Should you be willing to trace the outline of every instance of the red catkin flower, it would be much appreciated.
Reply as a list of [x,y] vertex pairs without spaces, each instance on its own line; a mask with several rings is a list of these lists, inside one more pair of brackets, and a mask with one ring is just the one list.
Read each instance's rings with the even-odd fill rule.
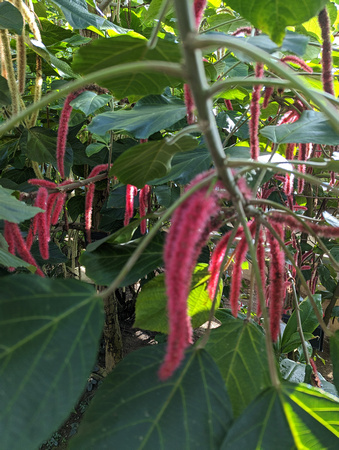
[[[164,249],[164,257],[166,273],[166,289],[168,300],[169,332],[167,351],[164,361],[159,370],[159,378],[166,381],[179,366],[184,356],[184,351],[192,342],[192,329],[187,312],[187,298],[189,294],[191,279],[195,264],[204,243],[201,238],[206,235],[205,230],[211,222],[211,216],[218,212],[218,195],[214,190],[209,191],[208,187],[203,187],[194,193],[176,209],[172,219],[172,225],[167,237]],[[191,187],[203,178],[206,174],[198,176],[192,183]]]
[[[308,232],[308,230],[304,224],[291,216],[282,214],[277,212],[275,212],[270,216],[270,220],[275,222],[284,224],[292,230],[297,231]],[[305,221],[308,227],[312,229],[314,233],[321,237],[334,238],[339,238],[339,227],[336,227],[324,225],[319,225],[309,221]]]
[[[299,161],[304,161],[306,160],[307,152],[307,144],[299,144],[299,148],[298,157]],[[298,181],[298,194],[300,194],[304,191],[305,182],[304,178],[299,178]],[[306,172],[306,167],[304,164],[300,164],[299,166],[298,164],[298,171],[303,174],[307,173]]]
[[[140,209],[140,217],[144,217],[146,215],[146,211],[148,208],[149,202],[149,198],[151,190],[149,185],[145,185],[140,191],[139,195]],[[140,228],[141,234],[145,234],[146,233],[147,223],[147,219],[143,219],[140,224]]]
[[323,87],[324,91],[330,94],[335,95],[334,91],[334,87],[332,69],[332,49],[330,35],[331,37],[330,28],[330,22],[328,14],[325,7],[318,15],[318,20],[321,30],[323,43],[322,46],[322,79]]
[[194,112],[193,114],[194,106],[194,102],[192,94],[188,84],[184,84],[184,99],[186,107],[186,111],[187,121],[188,124],[193,124],[195,121]]
[[[279,243],[272,234],[268,230],[267,235],[267,239],[270,246],[270,260],[269,283],[269,298],[270,320],[270,329],[273,342],[276,342],[279,336],[281,315],[285,296],[284,288],[285,260],[284,253],[281,249]],[[282,224],[270,221],[271,225],[283,241],[284,235]]]
[[29,178],[28,183],[39,187],[43,187],[49,189],[54,189],[56,188],[56,184],[53,182],[47,180],[39,179],[30,179]]
[[15,252],[15,247],[14,236],[11,229],[11,224],[13,223],[6,221],[4,221],[4,235],[6,242],[7,240],[8,248],[8,252],[12,254],[16,253]]
[[263,104],[262,105],[263,109],[266,109],[269,103],[269,101],[274,91],[274,87],[270,86],[266,87],[265,88]]
[[[251,157],[252,159],[257,160],[259,155],[259,142],[258,133],[260,113],[260,106],[259,102],[262,85],[258,85],[253,87],[253,91],[251,103],[250,107],[251,117],[249,124],[250,137]],[[255,69],[255,76],[259,78],[263,77],[264,71],[263,64],[257,62]]]
[[56,225],[59,219],[59,217],[63,209],[67,195],[65,192],[61,192],[56,194],[56,199],[52,216],[51,217],[51,223],[52,225]]
[[[264,245],[263,232],[260,228],[259,233],[257,248],[256,252],[257,256],[257,259],[262,285],[263,290],[265,290],[266,283],[265,264],[265,249]],[[260,317],[262,313],[259,299],[259,295],[258,294],[257,309],[257,316]]]
[[194,5],[195,23],[197,28],[199,28],[203,15],[204,11],[206,6],[207,0],[194,0]]
[[305,61],[298,57],[294,55],[288,55],[281,58],[282,63],[283,62],[286,63],[290,62],[295,64],[302,68],[305,71],[309,73],[313,73],[313,69],[309,66],[307,65]]
[[233,110],[233,106],[231,100],[224,99],[224,103],[227,109],[231,111]]
[[[8,233],[12,234],[13,238],[14,244],[16,251],[21,258],[28,263],[36,267],[37,269],[36,273],[42,277],[44,277],[43,273],[37,264],[27,247],[25,241],[22,236],[20,229],[18,225],[14,223],[8,222],[6,226]],[[14,255],[14,250],[13,253]]]
[[134,212],[134,198],[137,193],[137,189],[135,186],[128,184],[126,187],[126,197],[124,222],[124,226],[126,226],[129,224],[130,220],[133,216]]
[[36,205],[45,210],[45,213],[39,213],[36,215],[37,221],[37,228],[39,248],[40,253],[43,259],[47,260],[49,257],[49,246],[48,246],[50,239],[50,234],[46,212],[47,208],[48,190],[44,187],[40,187],[37,196],[36,201]]
[[232,33],[232,36],[238,36],[240,34],[244,34],[251,35],[252,29],[251,27],[241,27],[239,28]]
[[[234,266],[232,274],[232,279],[230,291],[230,298],[231,310],[234,317],[237,317],[238,312],[239,308],[239,300],[241,285],[241,279],[242,271],[241,264],[245,261],[248,248],[248,244],[244,234],[243,234],[241,239],[237,246],[234,258]],[[255,223],[254,221],[248,225],[248,226],[252,235],[252,237],[255,230]]]

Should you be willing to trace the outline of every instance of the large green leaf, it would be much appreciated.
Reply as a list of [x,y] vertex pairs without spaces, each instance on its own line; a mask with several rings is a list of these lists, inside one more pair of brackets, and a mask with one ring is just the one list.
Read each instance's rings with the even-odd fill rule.
[[316,15],[326,4],[328,0],[301,0],[297,2],[293,0],[228,0],[227,5],[234,9],[253,24],[257,28],[268,34],[273,41],[281,45],[285,34],[285,28],[288,26],[293,26],[301,24]]
[[94,92],[90,91],[86,91],[82,93],[75,99],[70,103],[73,108],[80,110],[87,116],[93,113],[103,106],[107,104],[110,99],[112,99],[112,96],[107,94],[98,95]]
[[13,196],[11,195],[12,191],[4,188],[0,186],[0,220],[6,220],[10,222],[19,223],[31,218],[43,210],[39,208],[30,206],[18,200]]
[[36,450],[42,442],[64,421],[85,387],[86,380],[95,361],[99,339],[102,331],[103,317],[101,300],[93,297],[94,291],[92,286],[72,280],[43,279],[37,276],[21,275],[2,278],[0,296],[0,385],[0,401],[1,405],[0,420],[1,447],[5,449],[18,450]]
[[[160,40],[155,48],[151,50],[147,47],[147,40],[125,35],[121,35],[108,39],[95,39],[88,45],[81,47],[74,58],[73,66],[73,70],[82,74],[86,74],[109,67],[132,62],[154,60],[172,62],[180,62],[181,56],[179,46],[173,42]],[[132,95],[145,96],[151,94],[161,94],[166,86],[171,86],[175,82],[172,78],[163,73],[146,73],[134,72],[129,75],[114,78],[101,83],[112,91],[115,97],[119,99]]]
[[151,95],[137,102],[133,109],[129,110],[111,111],[100,114],[94,117],[88,128],[91,132],[99,135],[103,135],[110,130],[118,131],[123,130],[127,131],[133,135],[136,139],[146,139],[151,135],[158,131],[168,128],[186,116],[186,108],[185,104],[182,100],[174,98],[170,98],[163,95]]
[[259,133],[276,143],[313,143],[331,145],[337,145],[339,141],[339,134],[334,131],[329,122],[325,117],[323,113],[308,110],[303,112],[299,120],[292,124],[287,124],[276,126],[267,126],[261,129]]
[[6,106],[11,104],[11,96],[6,78],[0,76],[0,106]]
[[12,32],[21,36],[23,28],[23,19],[21,14],[18,9],[9,2],[5,1],[0,4],[0,29],[7,29]]
[[70,443],[70,450],[87,450],[109,448],[123,450],[150,449],[202,449],[217,450],[226,434],[232,420],[230,403],[224,384],[217,367],[210,356],[203,350],[189,352],[179,370],[167,382],[160,382],[156,374],[164,356],[164,346],[158,345],[145,348],[128,355],[105,380],[103,384],[92,401],[82,420],[78,433]]
[[225,381],[231,400],[234,413],[237,417],[259,393],[269,385],[269,376],[265,343],[265,338],[262,332],[253,324],[240,319],[235,319],[231,315],[228,319],[224,316],[223,323],[220,327],[212,330],[206,349],[211,355],[217,364]]
[[[288,321],[282,337],[281,344],[281,351],[284,353],[291,351],[299,346],[301,342],[298,331],[298,326],[297,322],[296,311],[294,311]],[[312,306],[308,297],[299,305],[300,311],[300,315],[302,326],[303,332],[308,334],[313,332],[319,324],[316,316]],[[321,298],[321,294],[316,294],[312,297],[314,297],[320,314],[322,314]],[[309,335],[306,339],[311,338]]]
[[331,335],[330,342],[330,346],[331,358],[333,365],[334,383],[339,394],[339,331],[338,329],[332,337]]
[[112,168],[111,173],[115,175],[122,183],[135,185],[136,187],[141,188],[146,184],[157,178],[161,178],[171,171],[171,162],[175,154],[179,152],[190,151],[198,146],[198,141],[194,138],[190,136],[184,136],[180,139],[172,144],[166,139],[159,141],[151,141],[140,145],[134,146],[125,152],[117,159]]
[[8,252],[8,246],[6,241],[4,237],[0,233],[0,264],[4,266],[5,267],[32,267],[33,270],[33,266],[31,266],[26,262],[12,254]]
[[[116,245],[105,243],[93,251],[85,251],[80,258],[81,264],[85,266],[87,276],[100,285],[109,285],[120,272],[123,267],[140,243],[140,238],[127,244]],[[162,235],[158,235],[146,249],[142,254],[134,266],[119,285],[119,287],[126,286],[134,283],[155,269],[163,264],[163,244],[164,238]]]
[[[165,333],[168,333],[167,298],[165,284],[165,274],[160,274],[144,285],[137,299],[136,306],[134,327]],[[189,296],[187,300],[188,308],[188,314],[191,318],[193,328],[197,328],[208,320],[209,314],[212,304],[207,291],[207,282],[210,276],[207,269],[208,265],[201,263],[196,266],[194,273]],[[220,286],[216,307],[218,308],[221,298],[221,294],[222,286]]]
[[221,450],[235,450],[274,449],[278,450],[297,449],[317,450],[322,449],[334,449],[338,448],[339,428],[339,402],[337,398],[326,394],[321,390],[302,384],[297,385],[285,383],[281,386],[269,388],[253,401],[244,412],[234,423],[224,441]]

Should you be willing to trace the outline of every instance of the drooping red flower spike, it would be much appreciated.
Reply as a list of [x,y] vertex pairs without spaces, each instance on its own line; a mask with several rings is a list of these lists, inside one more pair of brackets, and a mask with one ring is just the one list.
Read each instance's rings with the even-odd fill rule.
[[[257,85],[253,87],[252,99],[250,106],[251,118],[249,124],[250,137],[251,157],[252,159],[257,160],[259,155],[259,142],[258,133],[260,114],[260,106],[259,102],[262,85]],[[259,78],[263,77],[264,71],[264,67],[262,63],[257,63],[255,67],[255,76]]]
[[135,186],[128,184],[126,187],[126,196],[125,211],[124,222],[124,226],[126,226],[129,224],[130,220],[133,216],[134,212],[134,198],[136,194],[137,196],[137,189]]
[[304,223],[316,234],[320,237],[335,238],[339,238],[339,227],[335,227],[326,225],[319,225],[309,221],[305,220],[301,222],[294,218],[294,217],[277,212],[272,212],[270,216],[270,221],[274,221],[274,222],[283,224],[289,228],[294,231],[309,232],[307,227],[304,224]]
[[[145,185],[140,191],[139,195],[140,211],[140,217],[144,217],[146,215],[146,211],[148,208],[149,202],[149,198],[151,191],[151,189],[149,185]],[[147,219],[143,219],[140,224],[140,228],[141,234],[145,234],[146,233],[147,223]]]
[[266,88],[265,86],[264,98],[262,106],[263,109],[266,109],[268,107],[269,101],[274,91],[274,87],[272,86],[267,86]]
[[42,187],[49,189],[55,189],[57,186],[54,182],[42,179],[30,179],[29,178],[28,183],[33,185],[35,186]]
[[308,66],[304,60],[294,55],[287,55],[282,58],[281,59],[282,62],[286,63],[290,62],[295,64],[297,65],[305,71],[309,73],[313,73],[313,69],[309,66]]
[[39,249],[42,258],[46,260],[49,259],[49,246],[48,246],[50,239],[50,230],[48,225],[48,221],[46,213],[47,208],[48,192],[45,187],[40,187],[36,199],[35,205],[45,210],[43,213],[39,213],[35,216],[36,220],[38,237]]
[[[23,238],[18,224],[5,221],[6,233],[8,235],[12,235],[12,242],[14,242],[14,247],[17,253],[23,260],[31,265],[35,266],[37,268],[36,273],[42,277],[45,276],[28,249],[25,241]],[[13,254],[15,253],[13,247],[11,247],[12,251],[10,252]]]
[[[187,312],[187,302],[193,270],[200,252],[208,237],[204,230],[210,227],[211,217],[218,214],[219,207],[217,202],[220,194],[206,186],[195,192],[177,208],[172,218],[172,225],[167,236],[164,249],[164,256],[166,275],[165,281],[168,300],[169,332],[167,351],[164,361],[159,370],[159,379],[164,380],[170,377],[179,366],[184,356],[184,351],[192,342],[192,329]],[[192,187],[207,175],[203,174],[197,177],[188,188]],[[205,241],[201,238],[205,237]]]
[[207,0],[194,0],[194,5],[195,21],[196,27],[199,28],[203,15],[204,11],[206,7]]
[[[269,300],[270,322],[270,329],[273,342],[275,342],[278,338],[280,330],[280,322],[285,296],[285,285],[284,281],[285,271],[285,255],[279,243],[273,235],[267,230],[267,240],[270,246],[270,259],[269,282]],[[284,233],[282,224],[270,221],[271,225],[282,240],[284,240]]]
[[318,20],[321,30],[322,38],[323,42],[322,47],[322,79],[323,87],[324,91],[330,94],[335,95],[334,90],[333,75],[332,71],[333,67],[332,60],[332,47],[331,43],[330,20],[326,8],[325,8],[318,14]]
[[[86,186],[87,190],[85,201],[85,229],[88,242],[91,242],[91,234],[90,232],[92,224],[92,208],[95,190],[95,183],[91,183]],[[93,168],[88,177],[91,178],[99,174],[100,172],[108,170],[108,164],[100,164]]]
[[[260,227],[257,246],[256,255],[257,253],[257,260],[260,273],[261,281],[263,290],[265,290],[266,283],[265,262],[265,250],[263,234],[263,231]],[[258,294],[257,309],[257,316],[260,317],[262,313],[259,299],[259,295]]]
[[[237,245],[234,258],[234,265],[232,273],[232,278],[230,292],[230,298],[231,310],[234,317],[237,317],[238,312],[239,308],[239,301],[241,285],[242,265],[246,258],[246,254],[248,249],[248,244],[243,231],[242,232],[241,239]],[[252,237],[254,234],[256,225],[254,221],[248,224]]]
[[[307,144],[299,144],[299,148],[298,157],[299,161],[305,161],[307,156]],[[298,194],[300,194],[304,191],[305,182],[304,178],[299,177],[301,178],[298,178]],[[305,174],[306,172],[306,167],[303,163],[298,165],[298,170],[301,174]]]
[[224,103],[227,109],[231,111],[233,110],[233,106],[231,100],[224,99]]
[[186,111],[187,123],[190,125],[194,123],[195,121],[194,113],[193,112],[195,107],[193,97],[190,89],[188,84],[184,84],[184,98],[186,107]]
[[239,28],[232,33],[232,36],[238,36],[240,34],[245,34],[250,35],[252,32],[252,28],[250,27],[241,27]]

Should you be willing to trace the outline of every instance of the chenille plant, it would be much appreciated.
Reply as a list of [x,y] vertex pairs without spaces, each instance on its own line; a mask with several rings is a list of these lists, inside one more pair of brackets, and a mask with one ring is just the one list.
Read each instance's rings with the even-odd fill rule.
[[[2,110],[0,126],[0,386],[0,448],[35,450],[64,424],[91,379],[101,380],[75,436],[67,436],[69,449],[145,449],[336,448],[339,436],[339,331],[328,324],[339,295],[338,155],[339,135],[337,56],[332,47],[338,21],[336,4],[325,0],[307,0],[307,7],[297,7],[295,0],[221,0],[107,1],[65,0],[0,1],[0,99]],[[154,337],[153,344],[123,357],[119,311],[131,302],[128,293],[135,299],[134,326]],[[326,383],[318,373],[320,359],[310,343],[318,326],[329,343],[334,383]],[[297,369],[303,381],[290,375]],[[62,435],[73,434],[64,425]],[[105,357],[97,355],[103,344]]]

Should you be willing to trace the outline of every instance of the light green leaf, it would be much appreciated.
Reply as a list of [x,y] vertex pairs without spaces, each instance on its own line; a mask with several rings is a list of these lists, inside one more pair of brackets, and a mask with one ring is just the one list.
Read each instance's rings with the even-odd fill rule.
[[324,211],[323,214],[323,216],[326,222],[333,227],[338,228],[339,228],[339,220],[328,212],[326,211]]
[[248,449],[275,449],[279,450],[294,449],[336,449],[338,445],[339,431],[338,417],[339,413],[339,402],[337,398],[326,394],[321,390],[302,384],[297,385],[289,383],[285,383],[281,386],[269,388],[253,401],[244,412],[234,423],[221,446],[221,450]]
[[104,135],[107,131],[112,130],[118,131],[123,130],[130,132],[136,139],[146,139],[151,135],[158,131],[168,128],[186,116],[186,107],[184,102],[176,98],[167,97],[163,95],[150,95],[136,103],[133,109],[129,110],[111,111],[100,114],[94,117],[88,128],[91,132],[100,135]]
[[19,223],[24,221],[33,217],[38,213],[43,211],[42,209],[35,207],[30,206],[16,199],[15,197],[11,195],[12,191],[4,188],[0,186],[0,220],[6,220],[10,222]]
[[2,278],[0,300],[0,383],[3,387],[0,391],[0,431],[2,448],[14,450],[37,450],[43,439],[47,439],[64,421],[85,387],[86,380],[95,361],[98,345],[102,330],[103,318],[101,299],[94,297],[93,286],[72,280],[43,279],[37,276],[22,275]]
[[206,349],[211,355],[217,364],[225,381],[231,400],[234,413],[237,417],[251,401],[264,389],[270,385],[267,358],[265,347],[265,338],[262,332],[254,325],[243,320],[230,317],[224,316],[222,326],[212,330]]
[[189,352],[177,372],[167,382],[160,382],[156,374],[164,356],[164,345],[156,345],[139,350],[128,355],[104,381],[91,403],[83,418],[78,433],[70,443],[70,450],[88,450],[109,448],[122,450],[143,449],[218,449],[229,428],[232,419],[229,399],[224,384],[217,367],[210,356],[203,350]]
[[333,364],[334,383],[339,394],[339,330],[337,330],[334,335],[330,337],[330,348],[331,360]]
[[286,26],[293,26],[301,24],[317,14],[323,9],[328,0],[301,0],[297,2],[293,0],[228,0],[227,5],[234,9],[243,17],[248,20],[257,28],[268,34],[273,41],[281,46],[285,33]]
[[[93,251],[85,251],[80,258],[81,264],[86,267],[86,275],[93,280],[96,284],[103,285],[109,285],[119,273],[140,242],[140,238],[127,244],[120,245],[116,245],[105,243]],[[163,264],[163,244],[164,238],[162,235],[158,235],[145,250],[136,263],[118,287],[126,286],[134,283],[155,269]]]
[[[168,334],[167,299],[164,274],[160,274],[144,285],[137,299],[136,306],[136,317],[134,327],[155,331]],[[195,267],[191,288],[187,301],[188,307],[188,314],[191,319],[193,328],[197,328],[207,321],[212,304],[207,291],[207,283],[209,278],[208,265],[201,263]],[[220,286],[216,307],[218,308],[221,298],[221,292],[222,286]]]
[[[107,39],[95,39],[88,45],[81,47],[75,56],[72,68],[76,72],[83,74],[88,74],[109,67],[111,67],[130,62],[154,60],[171,62],[180,62],[181,58],[181,53],[178,44],[169,41],[159,40],[156,47],[151,50],[147,47],[147,40],[133,37],[126,35],[122,35]],[[163,73],[151,73],[144,74],[140,72],[134,72],[129,75],[125,75],[100,83],[111,90],[116,99],[119,99],[133,95],[142,96],[153,94],[161,94],[165,87],[177,84],[177,81]]]
[[111,95],[105,94],[98,95],[94,92],[90,91],[86,91],[82,93],[69,104],[74,108],[80,110],[87,116],[97,111],[100,108],[107,104],[112,97]]
[[334,131],[329,122],[322,113],[314,111],[304,111],[299,120],[291,124],[285,124],[277,126],[266,126],[260,130],[260,134],[274,142],[279,144],[284,143],[314,143],[330,145],[337,145],[339,141],[339,134]]
[[[295,343],[295,349],[300,345],[300,340],[297,335],[297,322],[296,311],[294,311],[288,321],[282,337],[281,344],[281,351],[284,353],[291,351],[291,343]],[[308,298],[299,304],[300,312],[300,316],[304,333],[312,333],[319,324],[319,323],[315,314],[312,306]],[[316,294],[312,297],[314,297],[316,303],[319,311],[322,315],[321,294]]]
[[179,152],[190,151],[198,146],[198,141],[190,136],[184,136],[173,144],[166,139],[159,141],[152,141],[135,146],[124,152],[115,162],[110,173],[115,175],[122,183],[131,184],[141,189],[146,184],[157,178],[165,176],[171,169],[171,162],[174,155]]
[[23,19],[21,14],[17,8],[7,1],[3,1],[0,5],[0,29],[6,29],[18,35],[22,35],[23,25]]

